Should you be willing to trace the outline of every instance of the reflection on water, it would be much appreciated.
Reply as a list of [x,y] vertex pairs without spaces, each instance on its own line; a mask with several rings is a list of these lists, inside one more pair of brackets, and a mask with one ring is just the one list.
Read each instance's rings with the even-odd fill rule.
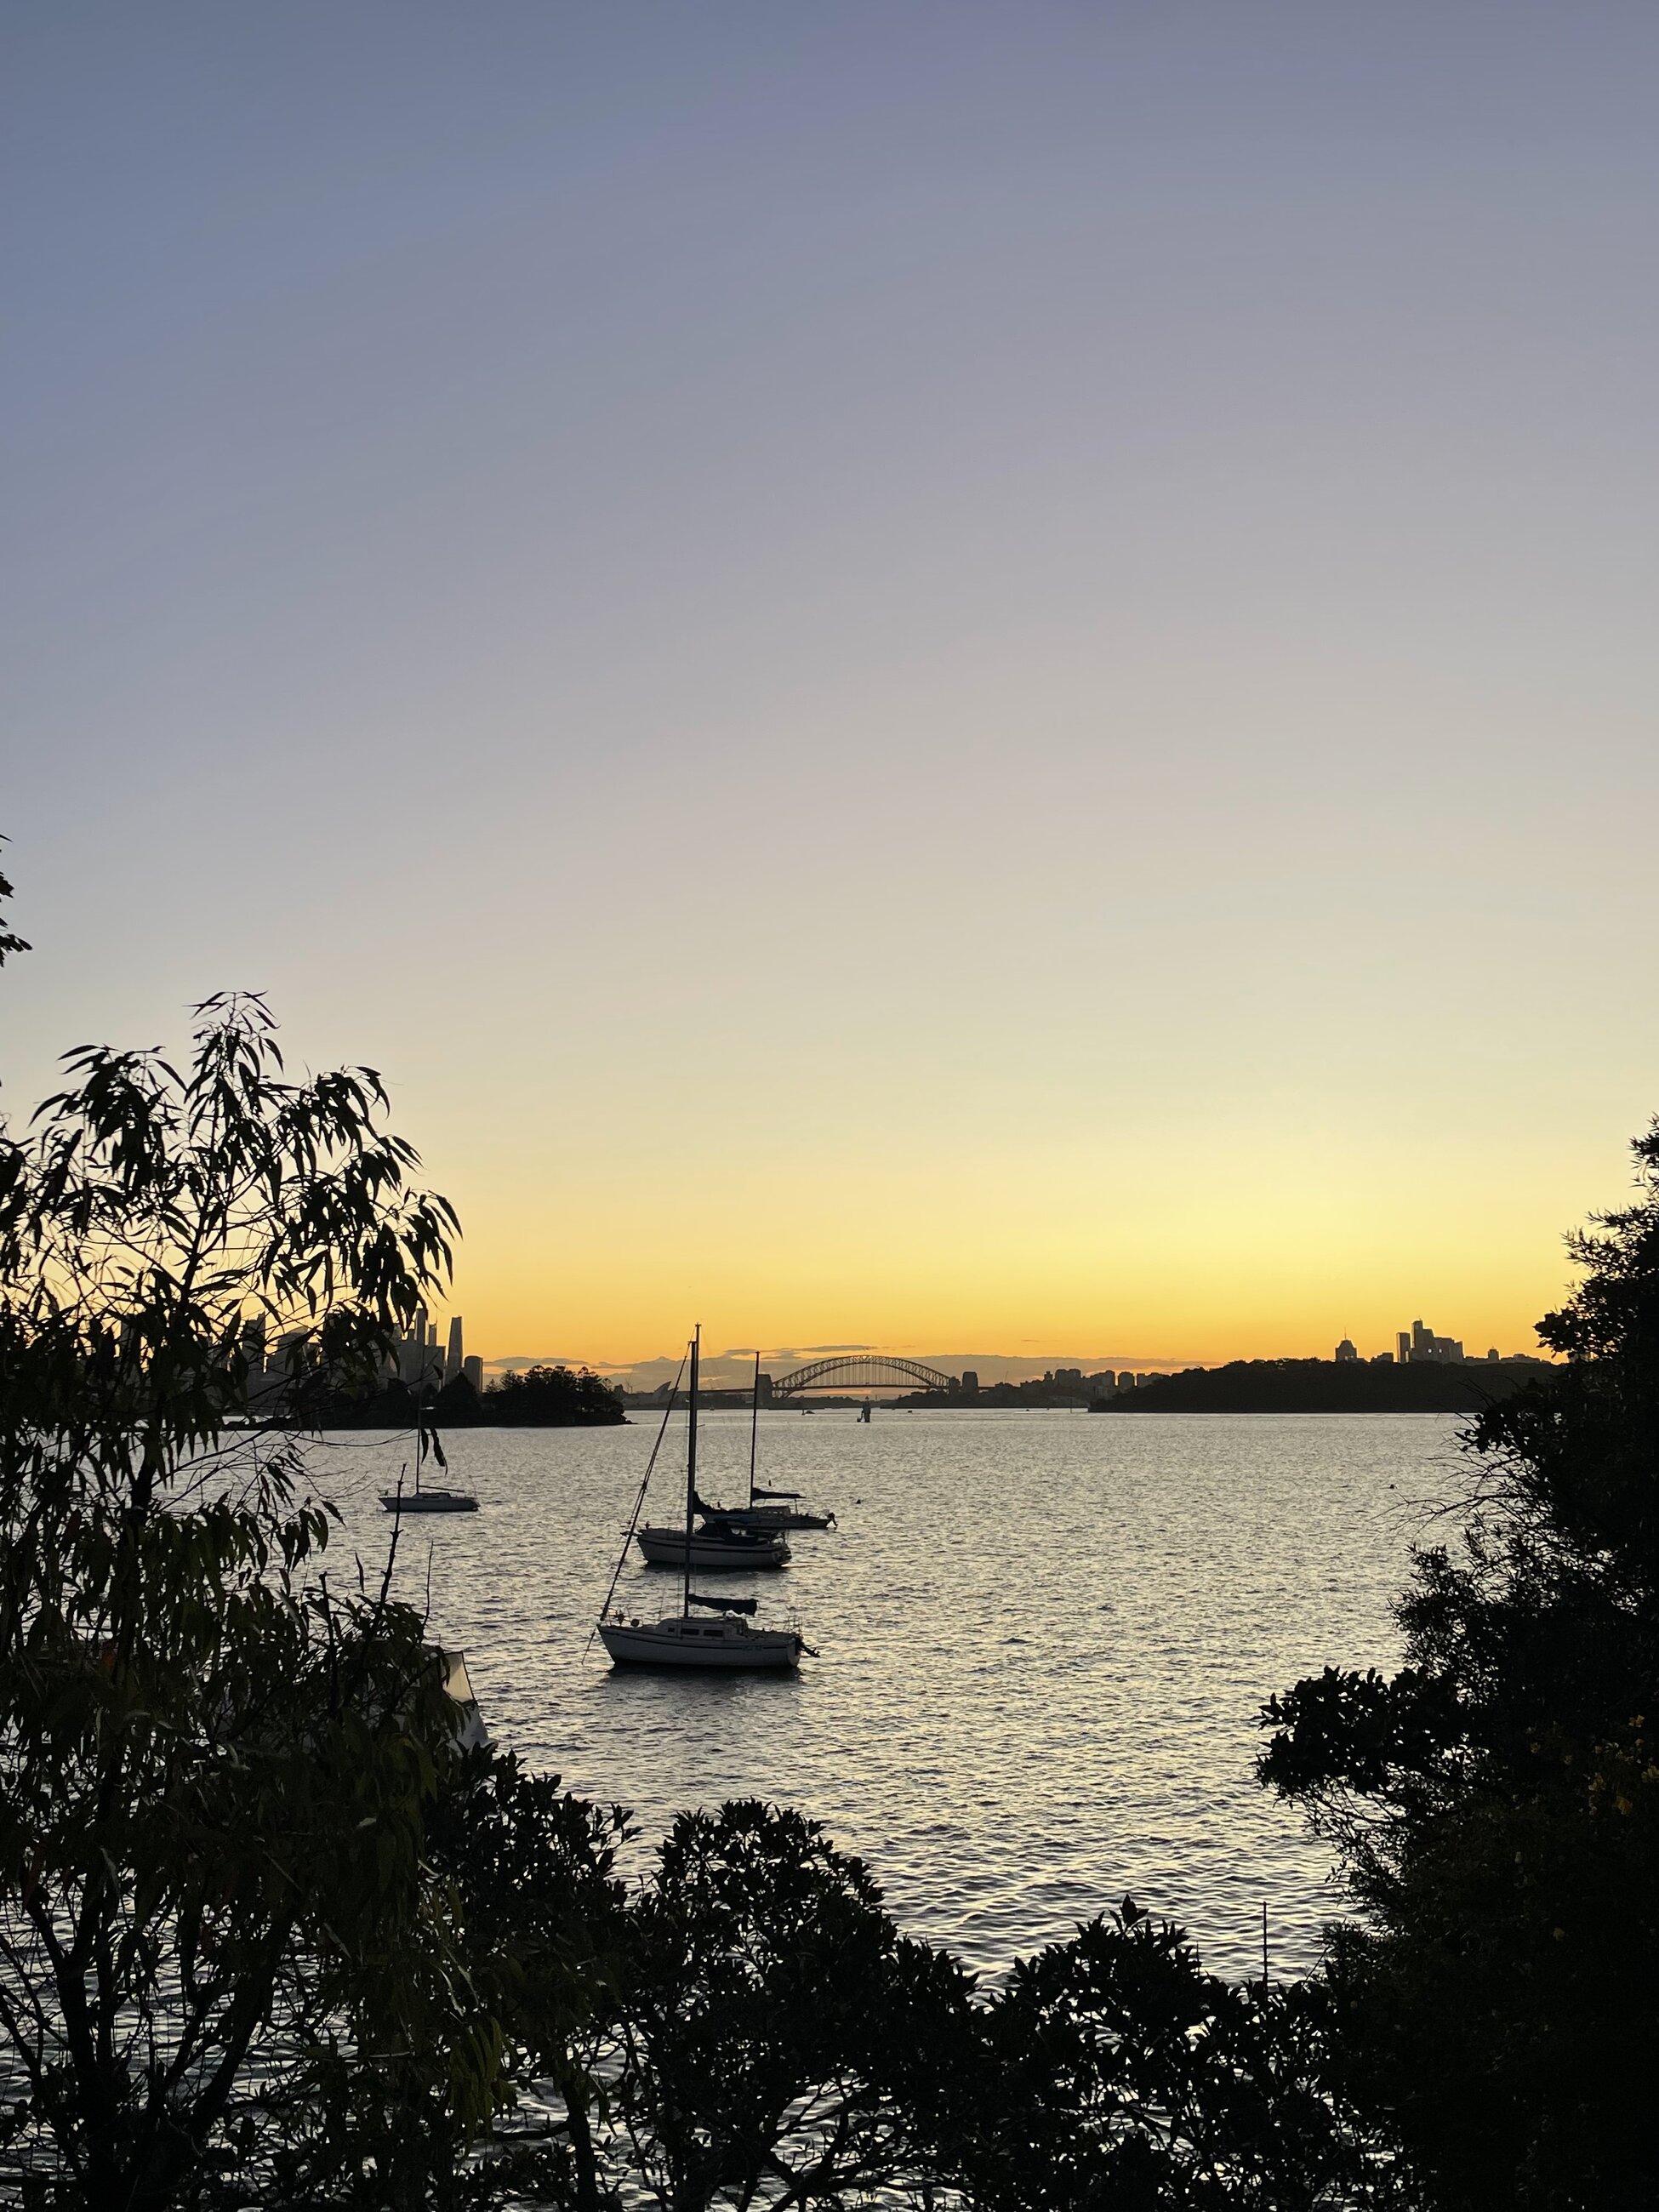
[[[1146,1906],[1186,1921],[1216,1966],[1244,1972],[1259,1960],[1261,1904],[1267,1901],[1276,1965],[1307,1964],[1333,1906],[1326,1855],[1252,1782],[1255,1713],[1267,1693],[1327,1663],[1388,1665],[1396,1646],[1389,1607],[1404,1577],[1413,1499],[1443,1491],[1456,1424],[1444,1417],[1211,1417],[1024,1413],[762,1415],[762,1478],[837,1513],[837,1532],[792,1534],[793,1566],[729,1583],[762,1595],[761,1621],[794,1611],[821,1656],[797,1679],[614,1674],[589,1637],[657,1424],[606,1431],[459,1431],[446,1439],[455,1476],[475,1482],[483,1511],[408,1524],[398,1566],[400,1594],[424,1603],[429,1574],[434,1635],[463,1649],[494,1735],[586,1796],[631,1807],[648,1838],[679,1808],[748,1795],[795,1804],[868,1860],[902,1925],[994,1971],[1131,1891]],[[375,1557],[390,1528],[374,1496],[408,1445],[354,1437],[320,1448],[319,1482],[346,1513],[346,1540]],[[702,1494],[738,1496],[747,1468],[748,1416],[715,1413],[700,1423]],[[629,1562],[617,1594],[631,1613],[673,1609],[678,1577]],[[672,1511],[683,1461],[672,1430],[653,1488],[653,1512]]]

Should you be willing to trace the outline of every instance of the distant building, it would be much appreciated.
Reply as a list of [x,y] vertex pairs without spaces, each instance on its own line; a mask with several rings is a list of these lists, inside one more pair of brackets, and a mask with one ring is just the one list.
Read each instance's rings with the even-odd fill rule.
[[247,1395],[250,1404],[270,1407],[280,1399],[284,1386],[301,1362],[307,1333],[300,1329],[288,1330],[272,1346],[268,1342],[266,1317],[257,1315],[243,1323],[240,1340],[247,1370]]
[[1401,1339],[1406,1358],[1413,1363],[1462,1363],[1466,1358],[1462,1341],[1437,1335],[1419,1319],[1413,1322],[1407,1346],[1405,1338]]
[[464,1368],[463,1322],[459,1314],[451,1317],[444,1367],[444,1381],[446,1384],[459,1378]]
[[1500,1362],[1500,1354],[1496,1347],[1488,1348],[1486,1357],[1486,1362],[1495,1364]]
[[1133,1373],[1126,1370],[1119,1373],[1116,1378],[1117,1387],[1120,1391],[1129,1391],[1134,1389],[1137,1379]]
[[417,1307],[411,1328],[399,1339],[398,1349],[398,1377],[411,1389],[418,1384],[422,1376],[428,1327],[427,1308],[422,1304]]
[[1060,1368],[1045,1373],[1043,1378],[1044,1383],[1062,1386],[1080,1386],[1084,1378],[1081,1368]]
[[481,1356],[469,1355],[465,1358],[462,1363],[462,1372],[465,1378],[481,1396],[483,1389],[483,1364]]
[[976,1370],[964,1370],[961,1378],[961,1388],[965,1394],[976,1394],[980,1387],[980,1379]]
[[1345,1336],[1335,1347],[1334,1357],[1337,1363],[1345,1364],[1356,1362],[1358,1358],[1357,1349],[1352,1340]]
[[399,1340],[395,1358],[395,1374],[411,1391],[441,1388],[446,1378],[444,1355],[438,1346],[436,1324],[429,1321],[425,1305],[417,1306],[411,1330]]
[[1467,1358],[1462,1340],[1436,1334],[1420,1318],[1414,1321],[1409,1332],[1401,1331],[1397,1335],[1398,1357],[1401,1364],[1416,1363],[1462,1364]]
[[1389,1351],[1372,1355],[1370,1364],[1395,1364],[1395,1354]]

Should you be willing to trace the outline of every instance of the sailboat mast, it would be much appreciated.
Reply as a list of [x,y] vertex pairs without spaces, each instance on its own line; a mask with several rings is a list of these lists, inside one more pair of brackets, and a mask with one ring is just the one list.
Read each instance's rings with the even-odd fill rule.
[[756,1485],[758,1399],[761,1354],[757,1349],[755,1357],[755,1369],[751,1408],[751,1429],[749,1475],[749,1506],[753,1509],[756,1499]]
[[690,1619],[693,1519],[696,1504],[696,1427],[698,1402],[700,1347],[700,1323],[696,1328],[690,1347],[690,1366],[688,1413],[687,1487],[685,1513],[682,1618]]

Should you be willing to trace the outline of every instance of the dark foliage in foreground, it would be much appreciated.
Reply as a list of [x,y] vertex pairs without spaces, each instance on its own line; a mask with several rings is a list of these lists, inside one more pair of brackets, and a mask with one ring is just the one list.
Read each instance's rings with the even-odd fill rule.
[[678,2212],[723,2198],[781,2204],[857,2202],[902,2182],[924,2185],[936,2163],[918,2071],[918,2051],[927,2050],[927,2079],[966,2043],[968,1984],[952,1960],[897,1934],[864,1866],[832,1850],[813,1823],[757,1803],[680,1817],[661,1848],[654,1877],[632,1912],[619,2028],[619,2143],[634,2180]]
[[[8,957],[31,949],[27,942],[5,926],[3,919],[0,917],[0,966],[3,966]],[[14,895],[14,887],[3,872],[0,871],[0,908]]]
[[1121,1910],[1019,1965],[986,2016],[993,2124],[975,2161],[977,2198],[1000,2212],[1052,2212],[1102,2205],[1307,2207],[1396,2202],[1394,2167],[1382,2137],[1370,2141],[1329,2087],[1331,2009],[1322,1989],[1304,1983],[1271,1989],[1230,1984],[1204,1972],[1179,1928],[1147,1917],[1127,1898]]
[[1419,1553],[1414,1582],[1401,1605],[1408,1662],[1393,1679],[1330,1670],[1273,1701],[1263,1778],[1305,1806],[1341,1850],[1361,1921],[1339,1929],[1331,1984],[1343,2031],[1335,2050],[1357,2095],[1397,2126],[1437,2202],[1453,2206],[1604,2207],[1659,2203],[1659,2141],[1651,2121],[1659,2029],[1659,1127],[1636,1144],[1639,1200],[1571,1242],[1586,1277],[1572,1302],[1539,1328],[1565,1368],[1482,1414],[1468,1436],[1473,1488],[1461,1540]]
[[[507,1976],[492,1984],[506,2027],[520,2113],[539,2098],[556,2118],[541,2147],[538,2200],[584,2208],[642,2197],[669,2212],[725,2206],[848,2207],[902,2201],[1028,2212],[1099,2207],[1296,2208],[1403,2205],[1394,2160],[1328,2087],[1331,2008],[1318,1987],[1239,1988],[1205,1973],[1180,1930],[1125,1905],[1017,1968],[1004,1990],[988,1995],[948,1955],[898,1935],[866,1869],[795,1813],[747,1802],[679,1817],[638,1893],[622,1900],[591,1814],[548,1785],[532,1804],[513,1778],[514,1820],[503,1823],[490,1768],[481,1764],[465,1786],[472,1807],[447,1833],[441,1854]],[[544,1824],[550,1848],[526,1838]]]
[[374,1585],[322,1571],[331,1516],[302,1492],[304,1468],[289,1431],[245,1430],[249,1318],[276,1324],[292,1343],[291,1401],[370,1370],[446,1266],[453,1217],[442,1201],[408,1189],[412,1152],[380,1127],[380,1086],[366,1069],[289,1081],[259,1002],[233,998],[203,1007],[193,1054],[181,1073],[158,1054],[87,1048],[70,1054],[71,1087],[43,1106],[25,1140],[0,1133],[0,2177],[35,2203],[147,2209],[202,2201],[232,2168],[296,2197],[327,2168],[327,2188],[362,2166],[361,2138],[338,2116],[388,2106],[442,2111],[460,2138],[487,2124],[495,2092],[497,2029],[467,1984],[447,1901],[422,1873],[422,1820],[454,1732],[440,1667],[418,1619]]

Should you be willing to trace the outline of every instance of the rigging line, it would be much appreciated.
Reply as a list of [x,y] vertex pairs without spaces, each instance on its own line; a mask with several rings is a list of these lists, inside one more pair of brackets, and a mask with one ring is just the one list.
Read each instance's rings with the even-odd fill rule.
[[[601,1620],[609,1615],[611,1601],[635,1529],[684,1370],[686,1355],[683,1354],[680,1366],[663,1411],[662,1421],[635,1502],[623,1546],[601,1612]],[[585,1644],[583,1657],[587,1656],[597,1632],[597,1623]]]
[[690,1348],[691,1375],[688,1406],[687,1487],[685,1514],[682,1607],[682,1620],[691,1619],[690,1606],[694,1516],[697,1503],[696,1481],[696,1416],[698,1408],[701,1322],[696,1323]]
[[751,1425],[749,1474],[749,1504],[752,1510],[756,1502],[756,1486],[758,1401],[761,1352],[757,1348],[755,1357],[755,1370],[751,1405]]

